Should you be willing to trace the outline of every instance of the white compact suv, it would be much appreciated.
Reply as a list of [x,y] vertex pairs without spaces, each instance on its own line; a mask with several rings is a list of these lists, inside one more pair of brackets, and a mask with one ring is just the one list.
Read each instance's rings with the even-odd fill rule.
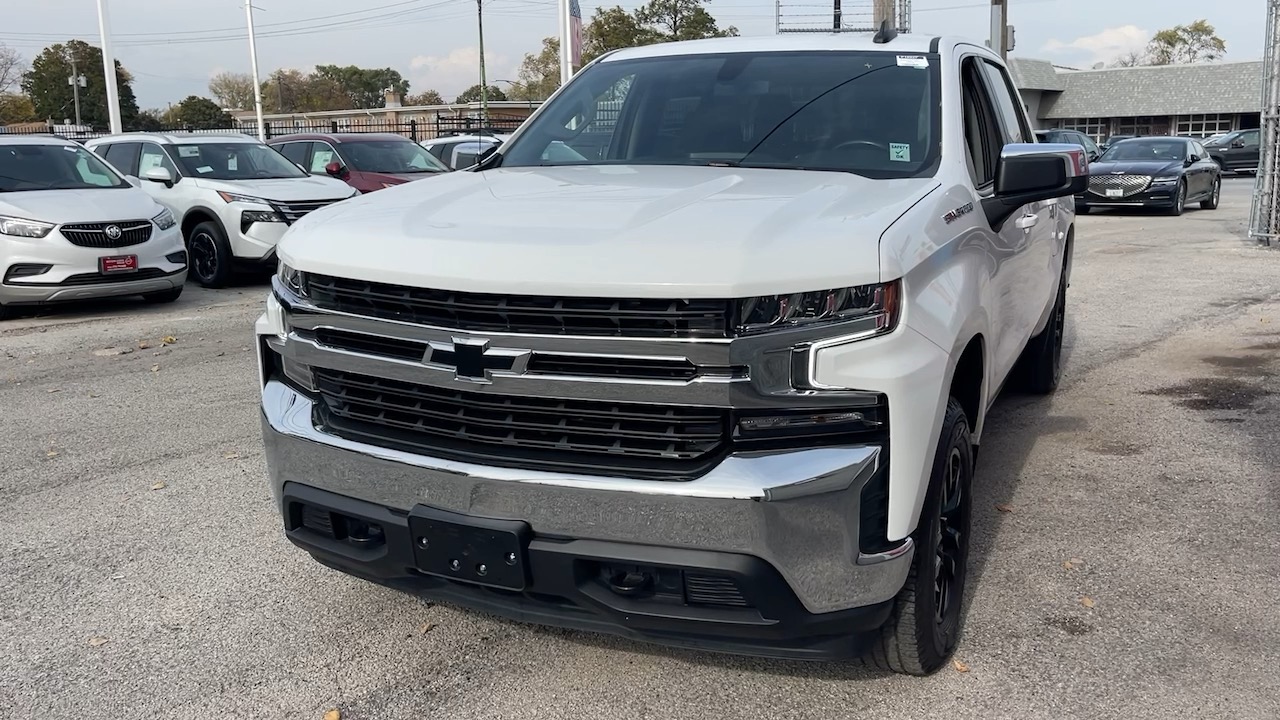
[[173,214],[76,142],[49,136],[0,135],[0,320],[19,306],[113,296],[138,295],[151,302],[171,302],[179,297],[185,284],[187,257]]
[[302,219],[282,239],[279,271],[258,328],[266,459],[288,538],[323,563],[360,577],[507,617],[705,649],[816,660],[864,653],[894,671],[923,675],[944,666],[959,641],[968,562],[974,464],[989,408],[1006,381],[1032,393],[1051,393],[1058,384],[1074,233],[1073,195],[1087,186],[1088,159],[1079,145],[1037,144],[1004,62],[980,43],[882,32],[874,37],[813,34],[668,43],[609,52],[581,71],[475,170],[380,191]]
[[288,225],[312,210],[360,194],[344,182],[333,178],[312,176],[258,140],[242,134],[157,134],[131,133],[90,140],[85,145],[129,177],[141,178],[143,189],[175,214],[191,255],[191,276],[205,287],[219,287],[227,283],[236,267],[271,265],[275,260],[275,246]]
[[473,166],[484,153],[506,141],[511,135],[499,134],[491,135],[461,135],[445,136],[420,143],[430,154],[453,170],[464,169]]

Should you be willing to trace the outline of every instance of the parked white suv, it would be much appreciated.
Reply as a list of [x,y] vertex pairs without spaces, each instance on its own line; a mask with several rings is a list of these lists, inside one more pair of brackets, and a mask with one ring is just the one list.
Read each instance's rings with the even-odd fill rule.
[[172,302],[180,296],[185,282],[187,258],[173,215],[76,142],[49,136],[0,135],[0,320],[19,306],[113,296],[138,295],[151,302]]
[[430,154],[453,170],[463,169],[473,166],[484,153],[506,141],[511,135],[499,134],[491,135],[461,135],[445,136],[420,143]]
[[[816,34],[671,43],[610,52],[580,72],[477,169],[375,193],[301,220],[281,241],[281,268],[258,328],[267,463],[288,538],[328,566],[368,579],[508,617],[712,650],[815,659],[866,652],[887,669],[922,675],[943,667],[958,643],[967,571],[973,468],[988,409],[1007,379],[1036,394],[1057,387],[1074,229],[1072,196],[1087,186],[1088,160],[1079,145],[1037,144],[1004,63],[980,43],[883,32],[874,39]],[[548,159],[559,142],[577,159]]]
[[141,188],[172,211],[178,219],[191,256],[191,276],[205,287],[221,287],[230,279],[236,267],[270,265],[275,262],[275,246],[289,224],[317,208],[360,194],[347,184],[334,178],[312,176],[258,140],[242,134],[163,134],[131,133],[90,140],[85,145],[129,177],[142,178]]

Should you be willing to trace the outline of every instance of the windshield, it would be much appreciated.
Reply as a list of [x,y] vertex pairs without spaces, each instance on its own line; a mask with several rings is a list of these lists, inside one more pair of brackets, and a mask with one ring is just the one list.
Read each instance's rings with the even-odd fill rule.
[[243,142],[201,142],[174,145],[172,149],[180,166],[183,175],[192,177],[221,180],[241,180],[275,178],[295,178],[308,177],[305,173],[282,155],[264,144]]
[[1160,140],[1134,139],[1120,142],[1110,147],[1099,160],[1104,161],[1163,161],[1167,162],[1184,160],[1186,156],[1186,142],[1176,140]]
[[77,145],[47,144],[0,145],[0,192],[130,187],[125,181],[92,153]]
[[343,143],[341,147],[353,168],[358,171],[365,172],[397,174],[447,172],[448,168],[419,145],[411,141],[370,141],[358,140]]
[[582,73],[502,150],[502,167],[601,164],[660,165],[704,165],[842,171],[880,178],[930,176],[937,166],[940,131],[936,55],[901,56],[887,52],[802,52],[690,55],[599,62]]

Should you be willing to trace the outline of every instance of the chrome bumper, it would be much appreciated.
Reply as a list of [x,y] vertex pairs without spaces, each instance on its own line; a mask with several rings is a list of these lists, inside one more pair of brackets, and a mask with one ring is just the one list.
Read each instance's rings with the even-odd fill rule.
[[810,613],[823,613],[874,604],[894,597],[905,581],[914,550],[909,538],[891,553],[872,556],[859,554],[859,502],[862,488],[881,468],[881,447],[868,445],[731,455],[702,477],[685,482],[571,475],[476,465],[411,454],[334,437],[315,429],[312,403],[306,396],[273,379],[263,389],[264,438],[273,494],[279,503],[285,483],[298,483],[403,511],[420,504],[465,514],[527,521],[535,534],[748,554],[763,559],[777,569]]

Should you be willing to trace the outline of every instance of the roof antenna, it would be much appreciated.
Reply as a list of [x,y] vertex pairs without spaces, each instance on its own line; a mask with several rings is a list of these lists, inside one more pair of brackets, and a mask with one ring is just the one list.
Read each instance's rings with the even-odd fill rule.
[[875,34],[872,41],[877,44],[885,44],[896,38],[898,34],[897,29],[890,26],[890,21],[886,19],[882,21],[879,29]]

